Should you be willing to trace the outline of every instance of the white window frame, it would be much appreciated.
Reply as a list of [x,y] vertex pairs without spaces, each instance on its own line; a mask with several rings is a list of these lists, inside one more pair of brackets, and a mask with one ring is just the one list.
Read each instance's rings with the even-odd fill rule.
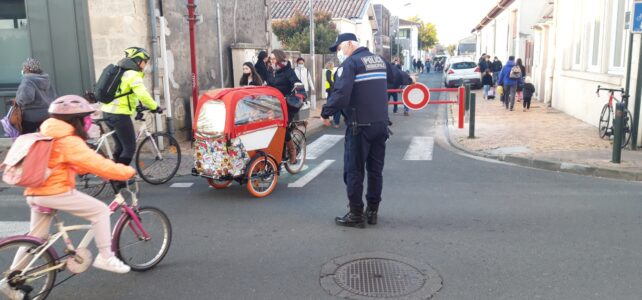
[[[626,51],[628,42],[629,32],[621,28],[617,28],[618,14],[621,12],[618,12],[618,7],[619,1],[624,1],[624,11],[620,13],[622,13],[622,21],[624,26],[625,19],[624,21],[626,11],[630,10],[630,0],[614,0],[618,3],[613,3],[611,10],[610,30],[611,34],[609,42],[609,48],[608,73],[616,75],[623,75],[625,70],[626,57],[627,53]],[[622,39],[621,44],[621,66],[615,66],[613,62],[615,58],[615,53],[616,49],[615,40],[616,32],[618,29],[623,31]]]
[[[586,8],[580,10],[575,14],[573,14],[573,31],[571,42],[572,42],[571,69],[576,70],[581,70],[584,51],[583,50],[585,26],[584,17]],[[578,5],[574,7],[582,7],[580,1],[577,0],[573,2]]]
[[[601,64],[603,53],[602,49],[604,37],[605,17],[604,4],[605,4],[604,0],[599,0],[593,5],[585,5],[590,8],[591,12],[585,19],[586,22],[590,22],[590,27],[587,46],[588,46],[587,69],[590,72],[602,72]],[[594,51],[597,47],[597,60],[596,64],[593,64]],[[599,36],[597,41],[595,41],[595,32],[599,30]],[[599,28],[596,28],[596,21],[600,22]]]

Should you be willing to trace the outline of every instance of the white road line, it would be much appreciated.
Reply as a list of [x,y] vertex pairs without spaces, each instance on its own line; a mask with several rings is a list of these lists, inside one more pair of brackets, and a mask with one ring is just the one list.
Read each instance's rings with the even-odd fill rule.
[[174,183],[170,185],[170,188],[187,188],[191,187],[194,183],[188,182],[184,183]]
[[409,160],[413,161],[424,160],[432,160],[433,155],[434,139],[433,137],[413,137],[408,149],[404,156],[403,160]]
[[303,187],[321,173],[335,161],[336,160],[325,160],[319,165],[294,182],[289,184],[288,185],[289,188],[299,188]]
[[344,139],[344,135],[324,135],[319,138],[307,146],[306,159],[311,159],[311,160],[315,159],[319,157],[324,153],[331,148],[338,142],[343,139]]
[[15,235],[24,234],[29,232],[30,222],[22,222],[10,221],[12,222],[6,221],[0,221],[0,238]]

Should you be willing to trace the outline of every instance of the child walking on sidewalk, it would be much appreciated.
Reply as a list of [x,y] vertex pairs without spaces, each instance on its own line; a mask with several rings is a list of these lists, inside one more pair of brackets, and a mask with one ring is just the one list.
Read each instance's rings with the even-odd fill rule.
[[525,83],[523,86],[523,111],[531,110],[530,109],[530,105],[532,97],[535,91],[535,88],[530,77],[526,77],[525,79]]
[[484,74],[482,79],[483,91],[484,91],[483,98],[487,100],[489,99],[489,91],[491,87],[492,85],[493,87],[493,80],[492,75],[489,69],[487,69]]

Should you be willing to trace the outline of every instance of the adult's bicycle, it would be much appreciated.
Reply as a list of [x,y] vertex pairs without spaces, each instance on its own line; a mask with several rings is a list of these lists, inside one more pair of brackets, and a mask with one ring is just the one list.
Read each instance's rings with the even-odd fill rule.
[[[87,270],[94,260],[88,247],[93,237],[93,231],[90,225],[65,226],[62,220],[56,215],[56,211],[49,208],[36,206],[32,208],[41,213],[52,215],[55,221],[56,232],[44,240],[38,237],[23,235],[8,237],[0,240],[0,287],[22,291],[25,295],[25,299],[44,300],[51,293],[52,289],[74,276]],[[116,256],[135,271],[145,271],[154,267],[163,260],[169,249],[172,238],[172,229],[168,216],[161,210],[154,207],[139,207],[138,190],[138,183],[135,181],[121,190],[109,206],[111,212],[122,211],[112,233],[112,249]],[[75,246],[70,238],[69,234],[78,231],[87,231],[79,244]],[[56,284],[56,275],[66,269],[71,274]],[[55,250],[54,245],[58,241],[65,243],[62,253]],[[22,253],[21,258],[14,262],[17,252]]]
[[[625,104],[625,110],[623,115],[624,121],[621,148],[625,148],[628,144],[630,142],[632,125],[631,126],[632,118],[631,114],[628,108],[628,100],[629,96],[623,88],[617,89],[604,88],[598,85],[596,93],[599,98],[600,94],[600,91],[607,91],[609,94],[609,100],[603,107],[600,117],[598,131],[600,138],[609,138],[614,135],[614,130],[613,125],[615,122],[615,103],[621,102]],[[622,99],[618,100],[615,96],[615,92],[620,93]]]
[[[139,175],[144,181],[155,185],[164,183],[172,179],[177,172],[181,162],[181,150],[177,141],[170,134],[163,132],[157,132],[153,133],[148,130],[145,118],[145,112],[150,110],[142,106],[138,106],[135,120],[139,126],[139,129],[136,138],[137,143],[141,141],[138,145],[135,155],[135,166]],[[106,119],[95,119],[94,123],[99,126],[101,134],[97,140],[89,144],[96,152],[110,159],[114,159],[113,152],[109,140],[111,136],[115,134],[115,131],[104,132],[107,127]],[[105,180],[92,174],[79,175],[76,180],[76,189],[82,192],[95,197],[101,193],[108,182]]]

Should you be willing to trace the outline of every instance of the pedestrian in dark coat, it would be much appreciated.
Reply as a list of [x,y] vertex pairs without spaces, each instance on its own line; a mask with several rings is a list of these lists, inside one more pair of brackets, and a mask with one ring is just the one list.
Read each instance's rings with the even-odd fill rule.
[[268,56],[266,51],[261,51],[258,56],[257,61],[254,67],[256,71],[264,82],[267,79],[268,75],[268,70],[267,66],[268,62]]
[[488,99],[488,94],[490,89],[493,85],[493,79],[491,73],[489,69],[486,69],[486,70],[482,78],[483,91],[484,91],[483,97],[484,99]]
[[[408,85],[413,83],[412,79],[408,73],[403,71],[397,61],[395,64],[391,69],[392,79],[388,79],[387,88],[390,89],[400,89],[401,86]],[[399,93],[388,93],[388,101],[392,100],[394,102],[399,102]],[[409,108],[404,105],[404,116],[409,116]],[[393,104],[393,113],[397,113],[398,109],[398,104]]]
[[243,74],[240,80],[239,85],[242,86],[262,86],[263,84],[263,80],[257,72],[253,65],[249,62],[245,62],[243,65]]
[[488,68],[489,70],[488,64],[485,58],[482,58],[478,64],[479,70],[480,68],[480,72],[485,73]]
[[23,77],[20,83],[17,91],[15,100],[22,110],[22,134],[37,132],[42,122],[49,117],[48,109],[50,104],[57,96],[53,86],[48,75],[44,73],[38,60],[29,57],[23,64],[22,69]]
[[[291,94],[295,83],[300,82],[289,62],[285,53],[282,50],[276,49],[272,51],[270,58],[270,67],[268,70],[267,85],[275,88],[281,92],[285,97]],[[291,140],[290,129],[287,129],[285,138],[287,147],[290,155],[290,163],[295,164],[296,162],[296,149],[293,141]],[[294,116],[297,112],[288,106],[288,124],[294,120]]]
[[516,61],[516,66],[517,66],[521,69],[522,79],[520,83],[518,84],[517,88],[517,92],[516,96],[517,102],[521,102],[523,95],[522,95],[524,79],[526,75],[526,70],[525,66],[524,66],[521,58],[518,58]]
[[499,75],[503,67],[502,62],[495,56],[493,61],[491,65],[491,72],[493,73],[493,77],[494,83],[497,83],[499,78]]

